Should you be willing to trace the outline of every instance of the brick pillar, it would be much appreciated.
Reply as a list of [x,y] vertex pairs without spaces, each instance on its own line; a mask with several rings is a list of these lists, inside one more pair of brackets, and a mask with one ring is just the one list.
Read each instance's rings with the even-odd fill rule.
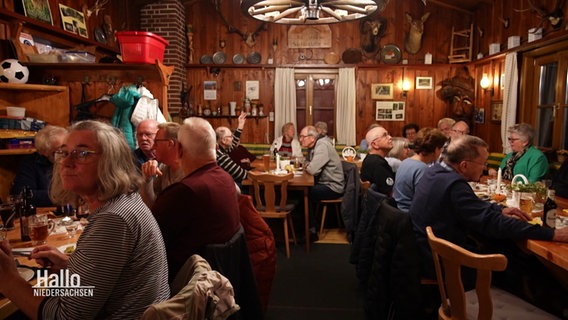
[[164,38],[169,42],[164,55],[164,64],[170,66],[174,66],[175,70],[170,79],[168,91],[169,112],[177,113],[181,107],[180,94],[182,87],[182,83],[186,77],[185,64],[187,60],[187,45],[185,17],[185,8],[180,0],[165,0],[155,3],[146,5],[141,9],[140,16],[140,26],[143,31],[152,32]]

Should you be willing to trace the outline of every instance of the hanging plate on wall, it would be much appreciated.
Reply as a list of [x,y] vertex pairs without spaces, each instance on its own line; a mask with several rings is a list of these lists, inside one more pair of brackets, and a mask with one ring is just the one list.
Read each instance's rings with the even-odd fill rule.
[[234,64],[242,64],[245,60],[244,56],[242,54],[238,53],[233,56],[232,60]]
[[339,55],[337,53],[333,52],[328,52],[324,57],[324,62],[327,64],[335,64],[339,63],[340,59]]
[[226,57],[224,53],[220,51],[219,51],[214,54],[213,53],[212,59],[215,64],[221,64],[225,63],[226,59]]
[[382,61],[386,64],[396,64],[400,62],[402,56],[400,48],[394,44],[387,44],[381,51],[381,57]]
[[251,52],[247,57],[247,62],[250,64],[256,64],[260,63],[261,59],[261,57],[260,53],[256,52]]
[[210,64],[214,61],[212,61],[212,57],[209,55],[203,55],[202,57],[201,55],[200,62],[202,64]]
[[354,48],[348,48],[343,52],[342,57],[343,62],[348,64],[357,63],[361,61],[362,59],[362,54],[360,49]]

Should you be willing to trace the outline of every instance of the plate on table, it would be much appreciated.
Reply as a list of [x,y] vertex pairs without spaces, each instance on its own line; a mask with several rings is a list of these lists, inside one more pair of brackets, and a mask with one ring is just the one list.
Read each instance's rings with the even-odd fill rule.
[[34,272],[32,269],[23,267],[17,267],[18,272],[21,277],[26,281],[30,281],[34,276]]
[[63,253],[67,255],[71,255],[75,250],[76,248],[76,243],[70,243],[72,244],[68,244],[60,246],[57,249]]

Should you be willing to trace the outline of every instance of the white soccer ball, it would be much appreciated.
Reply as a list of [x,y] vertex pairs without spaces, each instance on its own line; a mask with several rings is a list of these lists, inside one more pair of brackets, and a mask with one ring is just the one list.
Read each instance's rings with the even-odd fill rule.
[[0,82],[13,83],[18,83],[23,84],[27,82],[29,75],[29,71],[27,67],[21,64],[18,60],[14,59],[6,59],[0,63]]

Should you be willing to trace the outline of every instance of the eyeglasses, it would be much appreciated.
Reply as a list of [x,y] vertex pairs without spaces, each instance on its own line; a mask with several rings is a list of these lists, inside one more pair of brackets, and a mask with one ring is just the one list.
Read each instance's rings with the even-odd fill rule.
[[65,150],[59,150],[55,151],[54,156],[54,158],[56,162],[60,162],[67,158],[71,155],[70,159],[72,159],[78,162],[86,162],[90,155],[94,154],[98,154],[98,152],[91,150],[79,150],[75,149],[70,152]]
[[485,168],[486,166],[487,168],[487,163],[480,163],[475,161],[469,160],[464,160],[468,162],[474,163],[481,166]]
[[509,137],[508,140],[510,142],[514,142],[518,140],[520,140],[520,138],[515,138]]
[[312,136],[308,134],[309,135],[299,135],[299,139],[303,139],[307,137]]

